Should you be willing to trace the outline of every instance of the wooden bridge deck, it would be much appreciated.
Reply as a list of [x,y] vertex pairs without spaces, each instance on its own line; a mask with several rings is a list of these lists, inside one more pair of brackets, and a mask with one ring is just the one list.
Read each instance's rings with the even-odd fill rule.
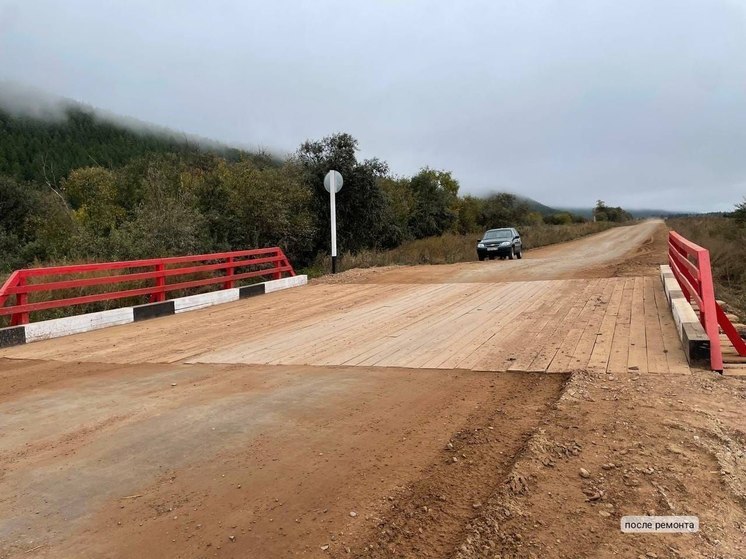
[[199,311],[0,351],[3,357],[115,363],[164,362],[396,367],[501,371],[562,372],[583,369],[613,373],[636,371],[643,373],[685,373],[689,372],[658,277],[613,278],[493,283],[420,284],[361,284],[315,285]]

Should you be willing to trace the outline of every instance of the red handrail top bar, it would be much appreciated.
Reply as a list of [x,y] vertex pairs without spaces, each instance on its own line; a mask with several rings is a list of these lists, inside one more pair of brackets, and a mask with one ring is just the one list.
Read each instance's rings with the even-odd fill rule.
[[161,264],[167,265],[179,263],[192,262],[259,255],[274,252],[285,258],[283,251],[278,247],[271,248],[193,255],[112,262],[67,265],[48,267],[29,268],[21,270],[26,276],[39,276],[105,270],[128,268],[145,267]]

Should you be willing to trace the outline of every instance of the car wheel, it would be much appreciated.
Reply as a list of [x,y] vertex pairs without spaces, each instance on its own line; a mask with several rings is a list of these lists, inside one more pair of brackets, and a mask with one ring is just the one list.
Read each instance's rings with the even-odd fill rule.
[[483,261],[485,260],[485,256],[479,255],[478,256],[479,261]]
[[515,250],[514,252],[514,247],[511,247],[510,253],[508,257],[511,260],[515,259],[514,258]]
[[516,253],[516,257],[519,259],[522,259],[522,249]]

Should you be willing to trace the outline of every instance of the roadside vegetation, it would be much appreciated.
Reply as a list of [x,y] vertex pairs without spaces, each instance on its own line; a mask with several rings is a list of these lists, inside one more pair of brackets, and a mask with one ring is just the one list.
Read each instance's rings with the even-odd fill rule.
[[733,213],[719,216],[703,216],[667,219],[668,228],[673,230],[710,251],[712,268],[717,297],[726,301],[737,310],[740,317],[746,319],[746,200],[738,205]]
[[[480,233],[475,232],[467,235],[448,233],[441,236],[409,241],[394,249],[386,250],[368,250],[355,253],[347,253],[342,256],[339,263],[341,270],[396,265],[447,264],[476,260],[476,242],[480,238]],[[592,234],[600,232],[622,224],[606,221],[551,225],[545,224],[524,226],[519,229],[525,250],[573,240]],[[330,269],[330,259],[328,255],[318,258],[312,267],[304,271],[314,277],[322,275]]]
[[[130,259],[214,252],[275,245],[282,247],[298,267],[310,266],[330,250],[329,203],[322,179],[329,169],[336,169],[344,176],[344,188],[337,197],[338,243],[340,254],[378,253],[431,237],[469,235],[494,227],[582,224],[587,219],[503,192],[481,197],[461,194],[458,180],[448,171],[425,167],[411,177],[394,176],[380,158],[358,159],[358,141],[344,132],[315,141],[304,141],[294,153],[283,159],[194,141],[145,128],[136,130],[105,120],[77,105],[64,111],[61,118],[46,120],[0,112],[0,127],[5,131],[0,142],[0,272],[35,265]],[[630,218],[619,208],[610,208],[600,201],[594,213],[595,220],[619,222]]]
[[[474,239],[488,228],[515,226],[524,231],[526,248],[572,239],[630,219],[621,208],[612,208],[599,201],[594,211],[595,223],[566,211],[559,211],[502,191],[483,197],[461,194],[459,182],[450,171],[425,167],[411,177],[393,176],[384,160],[358,158],[358,142],[345,132],[314,141],[307,141],[285,159],[192,141],[143,129],[138,131],[104,120],[78,107],[66,111],[64,118],[47,121],[0,112],[0,128],[5,132],[0,140],[0,279],[16,268],[58,264],[137,259],[280,246],[298,269],[308,268],[320,273],[330,250],[329,199],[322,178],[332,168],[344,176],[344,186],[337,198],[338,247],[347,266],[452,262],[474,259]],[[79,313],[99,309],[104,303],[75,309]],[[50,295],[42,293],[32,296],[32,303]]]

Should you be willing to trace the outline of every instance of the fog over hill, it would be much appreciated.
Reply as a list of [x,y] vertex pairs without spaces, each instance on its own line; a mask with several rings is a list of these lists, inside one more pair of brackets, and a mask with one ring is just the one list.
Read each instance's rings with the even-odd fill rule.
[[13,116],[30,118],[53,123],[59,123],[67,119],[71,110],[92,114],[100,122],[113,124],[140,134],[156,135],[175,141],[194,143],[209,149],[235,149],[253,152],[260,151],[259,147],[228,145],[218,140],[183,131],[177,131],[165,126],[143,121],[128,115],[120,115],[106,109],[92,106],[88,103],[54,95],[48,92],[26,85],[8,81],[0,81],[0,109]]
[[32,180],[38,182],[57,181],[78,167],[101,166],[114,169],[142,156],[171,153],[213,153],[233,162],[241,158],[260,159],[266,163],[279,164],[279,158],[265,152],[251,151],[228,146],[219,142],[120,115],[14,84],[1,83],[0,91],[0,173],[25,181]]
[[[217,153],[229,159],[235,159],[242,155],[249,156],[261,152],[278,162],[288,153],[269,153],[265,148],[227,145],[218,140],[211,139],[122,115],[81,102],[54,95],[36,88],[8,81],[0,81],[0,119],[6,112],[6,118],[11,117],[16,126],[16,133],[25,139],[15,151],[23,151],[22,158],[32,162],[33,170],[11,171],[7,153],[5,164],[0,157],[0,172],[5,172],[25,179],[40,178],[39,152],[44,151],[44,156],[54,161],[59,155],[52,146],[45,145],[43,138],[33,140],[31,132],[18,130],[18,122],[30,122],[45,123],[58,127],[63,126],[73,118],[90,117],[87,132],[81,133],[80,127],[75,133],[78,137],[68,138],[74,150],[84,150],[87,155],[73,156],[69,163],[57,165],[64,170],[95,161],[115,166],[129,160],[132,155],[138,155],[148,151],[163,152],[195,149]],[[97,151],[94,145],[98,139],[91,137],[90,128],[109,125],[108,135],[117,135],[121,129],[149,140],[148,146],[131,154],[131,140],[106,150],[107,154],[101,161],[89,154]],[[532,210],[545,215],[566,211],[586,217],[592,217],[592,199],[586,207],[549,206],[515,189],[505,189],[515,193],[521,199],[528,203]],[[680,215],[684,213],[697,213],[641,208],[628,210],[636,217]],[[481,195],[488,195],[490,191],[483,191]],[[11,131],[6,121],[6,132]],[[0,144],[0,156],[4,147]],[[467,190],[462,183],[462,192]],[[103,142],[109,141],[99,138]]]

